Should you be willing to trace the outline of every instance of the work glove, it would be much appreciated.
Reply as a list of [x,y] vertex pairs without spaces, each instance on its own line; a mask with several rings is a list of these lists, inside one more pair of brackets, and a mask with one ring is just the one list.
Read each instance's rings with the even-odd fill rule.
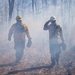
[[29,39],[28,40],[27,47],[30,48],[32,44],[31,38]]
[[60,46],[61,44],[62,50],[66,50],[66,44],[65,43],[61,43]]
[[12,38],[8,37],[8,40],[11,41],[11,39]]

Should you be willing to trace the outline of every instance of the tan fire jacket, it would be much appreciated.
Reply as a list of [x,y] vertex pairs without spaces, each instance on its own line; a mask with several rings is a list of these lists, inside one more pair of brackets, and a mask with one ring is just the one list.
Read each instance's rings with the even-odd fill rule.
[[56,24],[57,23],[51,24],[50,24],[46,22],[44,26],[44,30],[49,30],[49,38],[51,43],[59,43],[64,42],[62,31],[62,27],[61,26]]
[[13,33],[14,41],[15,43],[20,42],[25,42],[25,36],[26,34],[29,39],[30,37],[30,36],[28,28],[24,23],[20,24],[15,23],[15,24],[12,25],[9,31],[8,38],[12,38],[11,37]]

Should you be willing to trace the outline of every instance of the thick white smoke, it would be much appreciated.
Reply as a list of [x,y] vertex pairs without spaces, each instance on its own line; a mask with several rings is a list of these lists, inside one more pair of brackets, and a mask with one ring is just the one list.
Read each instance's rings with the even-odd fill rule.
[[[0,7],[1,9],[0,14],[0,18],[1,22],[0,23],[3,23],[0,26],[1,27],[0,32],[1,32],[0,37],[1,41],[0,45],[1,43],[0,50],[1,50],[5,48],[6,50],[10,51],[11,48],[11,53],[15,53],[13,52],[14,50],[14,46],[13,48],[14,42],[13,43],[13,38],[12,36],[12,40],[10,43],[8,40],[8,33],[9,29],[13,23],[14,24],[16,22],[15,19],[16,16],[18,15],[22,16],[23,20],[24,23],[28,26],[32,39],[32,47],[28,50],[32,50],[28,52],[32,55],[33,53],[35,57],[36,55],[36,59],[37,58],[36,54],[37,55],[40,57],[37,59],[35,60],[38,60],[42,58],[43,55],[43,60],[46,61],[44,60],[49,59],[48,61],[50,60],[49,57],[50,57],[49,54],[49,38],[48,31],[44,31],[43,28],[43,27],[45,23],[45,22],[49,20],[51,15],[52,15],[56,16],[57,22],[58,24],[62,26],[63,30],[63,33],[65,41],[67,45],[67,48],[70,48],[70,46],[73,47],[70,44],[70,40],[71,42],[74,46],[75,42],[72,43],[72,42],[75,38],[73,38],[74,36],[74,31],[72,31],[74,27],[75,22],[74,19],[75,21],[74,17],[75,19],[74,12],[75,14],[74,5],[74,1],[72,0],[70,5],[68,0],[68,3],[64,3],[64,0],[61,3],[61,0],[58,0],[56,5],[51,4],[51,0],[50,1],[49,3],[49,0],[48,0],[48,4],[47,9],[45,5],[44,4],[43,6],[41,1],[43,0],[37,0],[36,3],[37,9],[35,6],[34,11],[34,16],[33,14],[31,4],[31,0],[28,0],[26,6],[24,6],[24,4],[18,0],[15,1],[14,8],[12,16],[11,22],[8,21],[9,14],[8,13],[9,9],[7,0],[0,0],[0,5],[1,3]],[[40,60],[40,62],[44,62],[41,60]],[[16,5],[20,4],[19,5],[19,6]],[[26,54],[25,56],[28,54],[24,53]],[[38,5],[39,3],[39,7]],[[5,10],[6,8],[6,12]],[[5,2],[2,2],[3,1]],[[26,50],[25,51],[26,53]]]

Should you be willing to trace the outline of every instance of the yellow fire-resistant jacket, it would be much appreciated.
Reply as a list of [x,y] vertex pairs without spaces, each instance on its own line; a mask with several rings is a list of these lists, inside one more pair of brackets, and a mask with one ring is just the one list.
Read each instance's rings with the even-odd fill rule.
[[50,43],[52,43],[57,44],[58,42],[58,44],[62,42],[64,42],[62,31],[62,27],[61,26],[56,24],[56,23],[48,25],[47,21],[44,26],[44,30],[49,30],[49,35]]
[[24,23],[20,24],[16,23],[12,25],[9,31],[8,38],[11,38],[12,34],[13,34],[15,44],[15,48],[18,44],[19,45],[21,46],[23,44],[24,46],[25,40],[25,39],[26,34],[29,39],[30,37],[30,36],[28,28]]

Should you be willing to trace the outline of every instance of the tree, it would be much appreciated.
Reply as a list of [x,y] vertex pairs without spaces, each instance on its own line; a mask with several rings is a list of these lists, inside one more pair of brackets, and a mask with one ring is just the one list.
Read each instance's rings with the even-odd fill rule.
[[16,0],[8,0],[9,4],[9,20],[11,20],[14,7],[14,1]]
[[52,0],[52,4],[55,5],[57,4],[57,0]]
[[36,5],[35,0],[32,0],[32,6],[33,16],[35,12],[35,3]]

